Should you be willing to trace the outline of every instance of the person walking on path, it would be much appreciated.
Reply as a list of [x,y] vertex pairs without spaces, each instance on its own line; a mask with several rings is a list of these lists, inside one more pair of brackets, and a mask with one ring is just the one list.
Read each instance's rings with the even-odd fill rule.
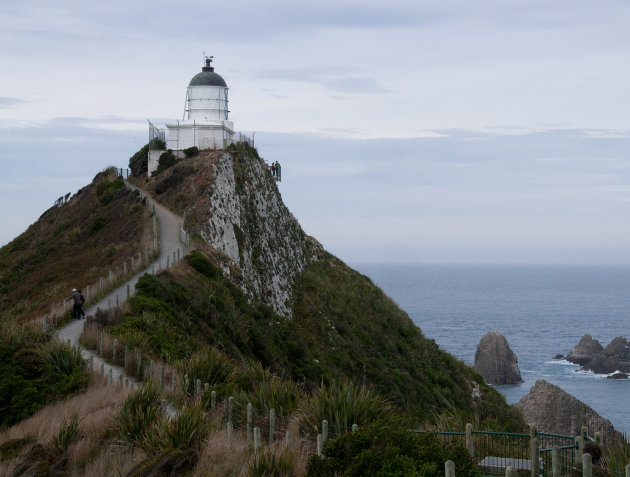
[[76,290],[79,294],[80,299],[80,303],[78,305],[78,319],[85,318],[85,312],[84,312],[82,307],[85,302],[85,298],[83,294],[82,293],[81,289]]
[[65,301],[74,300],[72,314],[73,319],[77,320],[81,318],[80,312],[82,304],[81,299],[81,293],[77,289],[73,288],[71,296]]

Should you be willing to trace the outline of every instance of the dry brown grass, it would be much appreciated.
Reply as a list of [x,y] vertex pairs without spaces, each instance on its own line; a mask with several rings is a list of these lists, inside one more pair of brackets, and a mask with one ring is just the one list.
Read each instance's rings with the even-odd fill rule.
[[[103,443],[109,438],[113,424],[113,416],[116,409],[122,401],[128,394],[129,390],[113,385],[108,386],[100,383],[100,379],[94,379],[86,392],[42,409],[29,418],[10,428],[0,433],[0,443],[10,439],[28,438],[47,447],[58,432],[62,423],[68,423],[76,413],[79,419],[79,440],[69,448],[68,454],[69,470],[78,469],[87,466],[102,465],[111,469],[110,458],[105,458],[100,450]],[[0,475],[9,475],[22,456],[31,448],[32,444],[24,447],[21,453],[12,460],[0,461]],[[91,475],[112,475],[111,472],[88,474]],[[83,470],[71,475],[88,475]],[[115,452],[114,455],[118,457],[122,452]],[[131,455],[126,455],[125,460],[129,460]]]
[[[252,443],[247,443],[245,431],[240,430],[234,432],[232,441],[228,440],[227,430],[223,429],[210,435],[201,451],[199,461],[193,473],[193,477],[249,477],[249,465],[257,458]],[[315,450],[313,441],[303,440],[297,436],[297,427],[291,427],[292,438],[292,445],[287,449],[285,439],[278,439],[275,444],[262,446],[258,452],[269,451],[279,455],[286,451],[292,454],[294,459],[294,475],[298,477],[306,475],[306,463]]]
[[[152,246],[152,221],[150,211],[135,193],[127,189],[118,190],[110,204],[103,205],[98,201],[95,185],[105,176],[101,174],[95,182],[85,187],[66,204],[48,210],[22,234],[0,250],[0,296],[4,305],[0,315],[4,319],[13,315],[22,322],[51,313],[53,305],[58,319],[72,307],[62,300],[68,297],[73,287],[81,288],[86,295],[86,286],[90,285],[92,299],[98,294],[99,277],[106,277],[109,270],[123,270],[125,262],[129,273],[132,255],[137,260],[137,253]],[[105,224],[99,231],[93,228],[94,221],[100,217],[104,218]]]
[[[68,459],[67,475],[96,477],[118,475],[125,475],[132,468],[148,457],[144,452],[121,444],[114,432],[114,416],[122,402],[129,395],[130,390],[121,386],[101,384],[100,376],[96,375],[85,393],[44,408],[31,417],[0,433],[0,444],[9,439],[30,438],[33,442],[25,446],[15,458],[0,462],[0,476],[8,476],[35,442],[47,447],[58,432],[62,424],[70,421],[75,414],[79,417],[79,440],[69,447],[67,455]],[[199,460],[193,472],[193,476],[222,476],[245,477],[249,475],[249,467],[256,457],[252,443],[247,442],[244,429],[235,430],[232,441],[228,439],[223,413],[220,409],[208,418],[208,425],[212,430],[202,447]],[[272,452],[277,455],[288,452],[292,455],[295,477],[305,476],[307,459],[315,452],[315,442],[299,438],[297,425],[293,419],[287,428],[292,436],[292,445],[287,449],[284,437],[278,436],[276,444],[268,445],[267,436],[263,434],[264,445],[258,452]]]

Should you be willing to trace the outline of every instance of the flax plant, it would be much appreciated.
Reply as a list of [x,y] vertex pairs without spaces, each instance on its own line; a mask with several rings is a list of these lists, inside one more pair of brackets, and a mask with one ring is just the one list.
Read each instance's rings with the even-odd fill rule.
[[314,394],[304,399],[298,411],[299,426],[308,434],[316,434],[321,430],[320,425],[323,420],[327,420],[329,424],[329,435],[337,435],[351,430],[353,423],[361,426],[378,419],[384,419],[394,415],[394,411],[390,402],[371,389],[346,380],[341,381],[334,381],[329,385],[322,384]]

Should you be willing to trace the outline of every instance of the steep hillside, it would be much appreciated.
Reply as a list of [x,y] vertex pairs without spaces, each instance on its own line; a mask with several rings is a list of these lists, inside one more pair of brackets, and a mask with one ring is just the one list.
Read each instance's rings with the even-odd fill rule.
[[114,269],[149,244],[152,232],[150,214],[137,193],[129,191],[112,167],[96,175],[92,183],[81,189],[64,204],[50,208],[22,234],[0,249],[0,321],[13,320],[21,321],[50,312],[51,304],[58,304],[69,295],[72,288],[85,288]]
[[[507,427],[518,427],[524,423],[517,412],[509,408],[499,394],[487,386],[476,372],[440,349],[433,340],[427,339],[405,314],[369,280],[323,250],[316,240],[307,236],[283,203],[274,180],[265,163],[253,148],[240,144],[224,152],[206,151],[191,159],[183,159],[145,183],[162,202],[185,213],[185,226],[196,238],[197,246],[202,252],[188,258],[189,267],[139,283],[139,296],[132,300],[132,311],[128,320],[115,333],[143,332],[149,334],[156,356],[169,361],[184,358],[200,346],[211,345],[240,358],[255,359],[279,373],[312,386],[320,382],[343,377],[374,386],[404,409],[420,417],[452,408],[505,422]],[[156,316],[169,315],[168,329],[157,330],[146,321],[148,308]]]

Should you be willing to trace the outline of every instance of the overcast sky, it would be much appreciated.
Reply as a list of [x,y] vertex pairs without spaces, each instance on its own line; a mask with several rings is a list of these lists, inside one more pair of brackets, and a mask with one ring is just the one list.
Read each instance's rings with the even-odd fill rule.
[[182,117],[186,85],[201,68],[204,53],[215,57],[214,66],[230,87],[231,117],[237,129],[255,135],[260,155],[283,164],[282,198],[308,232],[347,262],[547,263],[630,263],[630,113],[630,3],[619,1],[534,0],[346,1],[110,1],[29,1],[0,3],[0,245],[17,236],[61,195],[79,189],[107,165],[126,166],[131,155],[147,142],[147,118],[159,125]]

